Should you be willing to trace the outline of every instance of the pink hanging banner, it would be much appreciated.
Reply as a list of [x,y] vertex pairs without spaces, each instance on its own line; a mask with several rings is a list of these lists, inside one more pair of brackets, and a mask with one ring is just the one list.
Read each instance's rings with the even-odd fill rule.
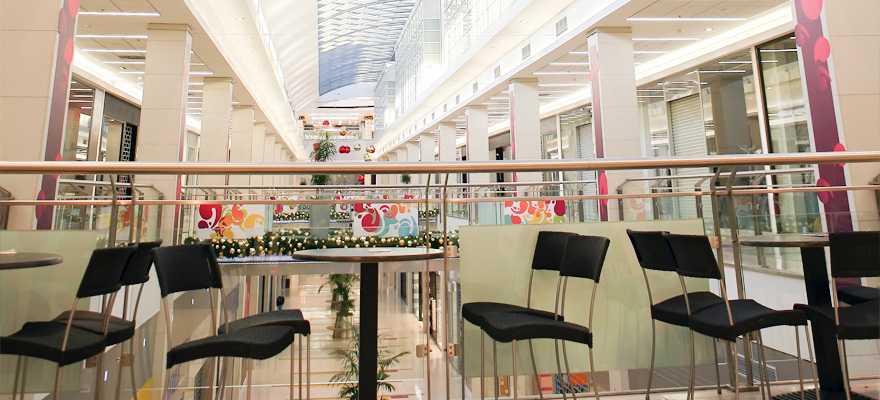
[[[828,66],[831,53],[831,44],[824,34],[822,16],[824,0],[793,0],[797,23],[795,33],[803,67],[803,79],[809,105],[812,137],[816,152],[845,151],[838,129],[837,117],[832,88],[832,76]],[[824,192],[818,196],[823,205],[828,232],[848,232],[854,230],[850,209],[848,192]],[[819,176],[816,186],[842,186],[847,185],[844,164],[818,164]]]

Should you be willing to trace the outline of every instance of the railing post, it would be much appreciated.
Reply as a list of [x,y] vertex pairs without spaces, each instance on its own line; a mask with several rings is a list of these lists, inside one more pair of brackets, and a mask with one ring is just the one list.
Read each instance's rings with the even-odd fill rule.
[[695,187],[695,204],[696,214],[699,219],[703,219],[704,215],[702,199],[702,189],[699,187]]
[[111,206],[111,210],[107,247],[115,247],[117,224],[118,226],[118,207],[117,200],[118,194],[116,188],[116,175],[109,175],[110,179],[111,187],[111,197],[112,201]]
[[[619,221],[623,221],[625,220],[624,215],[624,200],[623,198],[619,198],[617,199],[618,209],[618,215]],[[623,189],[619,186],[616,191],[618,195],[623,195]]]

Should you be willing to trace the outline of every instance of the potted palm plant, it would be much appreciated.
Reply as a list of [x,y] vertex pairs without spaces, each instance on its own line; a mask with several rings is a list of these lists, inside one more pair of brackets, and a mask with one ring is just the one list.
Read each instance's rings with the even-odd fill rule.
[[[359,399],[359,392],[358,385],[356,381],[358,377],[359,343],[359,337],[356,333],[350,343],[349,348],[345,349],[336,350],[335,354],[341,357],[342,370],[343,371],[331,377],[330,381],[339,385],[340,387],[338,394],[340,398],[355,400]],[[377,392],[392,392],[397,389],[387,381],[390,376],[388,369],[401,361],[399,360],[409,352],[402,352],[392,355],[392,352],[380,346],[377,361]],[[383,339],[379,337],[380,342]]]
[[330,274],[327,281],[319,288],[319,292],[326,286],[330,286],[331,290],[331,310],[336,312],[335,322],[333,328],[333,339],[344,338],[347,333],[351,331],[350,322],[350,318],[353,314],[354,302],[351,292],[353,285],[357,280],[357,276],[350,274]]

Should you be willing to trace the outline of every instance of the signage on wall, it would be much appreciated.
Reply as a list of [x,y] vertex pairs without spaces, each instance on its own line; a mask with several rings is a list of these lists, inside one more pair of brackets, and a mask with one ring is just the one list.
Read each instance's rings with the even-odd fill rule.
[[417,208],[407,203],[355,203],[352,208],[352,231],[355,236],[394,237],[415,236],[419,233]]
[[503,223],[507,224],[552,224],[565,222],[566,205],[564,200],[560,199],[549,199],[551,200],[529,201],[504,201]]
[[266,215],[267,207],[262,205],[241,205],[201,204],[198,210],[198,219],[196,227],[196,234],[199,239],[223,238],[234,239],[243,239],[263,235],[266,231]]

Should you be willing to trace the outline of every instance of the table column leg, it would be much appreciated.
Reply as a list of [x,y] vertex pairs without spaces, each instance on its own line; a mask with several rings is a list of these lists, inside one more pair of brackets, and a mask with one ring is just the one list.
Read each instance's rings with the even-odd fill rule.
[[378,292],[378,263],[362,263],[360,274],[360,320],[359,335],[360,339],[359,350],[359,399],[364,400],[371,400],[376,399],[377,391],[377,344],[378,328],[377,324]]
[[[812,336],[816,351],[815,355],[821,390],[822,400],[845,398],[843,375],[833,325],[823,321],[812,321]],[[830,307],[832,303],[825,259],[825,252],[823,247],[802,247],[801,251],[807,298],[810,305]]]

